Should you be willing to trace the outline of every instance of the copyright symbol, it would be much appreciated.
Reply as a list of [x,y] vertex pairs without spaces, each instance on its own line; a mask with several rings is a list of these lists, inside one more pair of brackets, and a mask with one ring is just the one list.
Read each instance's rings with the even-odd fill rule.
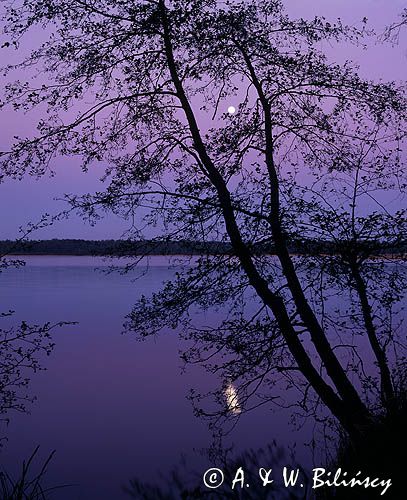
[[211,468],[206,471],[203,477],[203,481],[206,487],[213,489],[219,488],[222,485],[224,481],[224,474],[221,469],[215,468]]

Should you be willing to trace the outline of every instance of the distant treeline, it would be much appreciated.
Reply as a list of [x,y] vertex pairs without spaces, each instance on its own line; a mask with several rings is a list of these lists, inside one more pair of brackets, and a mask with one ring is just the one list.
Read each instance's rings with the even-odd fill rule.
[[[8,240],[0,241],[0,255],[72,255],[76,256],[93,255],[101,256],[106,255],[134,256],[147,255],[199,255],[203,254],[226,255],[233,253],[230,244],[221,242],[168,241],[162,241],[98,240],[61,239],[19,242]],[[296,241],[289,242],[289,249],[291,253],[304,254],[335,254],[338,250],[337,246],[330,242],[314,240]],[[370,248],[368,253],[377,255],[384,254],[400,255],[407,254],[407,241],[396,245],[379,246],[375,249]],[[252,249],[256,254],[275,254],[272,244],[261,243]]]
[[49,240],[30,241],[18,242],[7,240],[0,241],[0,255],[6,254],[21,255],[73,255],[77,256],[94,255],[142,255],[146,254],[153,255],[181,255],[185,254],[196,255],[207,252],[217,254],[225,254],[230,253],[230,246],[224,243],[214,242],[205,243],[185,241],[172,241],[168,242],[162,241],[157,242],[148,240],[142,241],[118,240],[93,240],[71,239],[53,239]]

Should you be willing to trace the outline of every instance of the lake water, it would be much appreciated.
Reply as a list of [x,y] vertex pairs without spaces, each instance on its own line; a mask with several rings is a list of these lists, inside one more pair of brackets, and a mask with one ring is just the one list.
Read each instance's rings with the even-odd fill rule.
[[[7,440],[0,451],[1,465],[13,475],[38,444],[43,460],[55,448],[56,454],[48,468],[47,480],[50,485],[72,485],[56,492],[52,498],[60,500],[111,500],[128,498],[121,489],[133,477],[153,482],[159,478],[159,472],[167,474],[183,455],[203,473],[205,461],[197,451],[211,445],[211,434],[205,422],[194,416],[192,406],[187,397],[189,390],[195,388],[203,390],[223,383],[197,367],[189,367],[183,372],[179,354],[184,345],[174,332],[168,332],[155,339],[139,343],[129,334],[121,335],[124,317],[141,293],[147,294],[159,288],[161,283],[173,274],[166,258],[152,258],[148,273],[135,282],[131,275],[107,274],[94,268],[106,265],[102,260],[88,257],[38,257],[25,257],[26,266],[19,269],[10,269],[0,275],[0,302],[2,312],[11,309],[16,311],[13,321],[24,320],[30,323],[42,323],[46,321],[77,321],[78,325],[62,327],[54,332],[55,350],[42,361],[47,370],[33,374],[28,391],[38,399],[29,406],[30,414],[12,414],[9,426],[2,426],[0,435],[7,435]],[[306,427],[297,432],[288,422],[290,413],[263,407],[242,417],[228,438],[228,443],[234,443],[237,450],[260,447],[275,440],[286,448],[297,443],[296,458],[303,463],[310,461],[310,450],[305,444],[312,436]]]

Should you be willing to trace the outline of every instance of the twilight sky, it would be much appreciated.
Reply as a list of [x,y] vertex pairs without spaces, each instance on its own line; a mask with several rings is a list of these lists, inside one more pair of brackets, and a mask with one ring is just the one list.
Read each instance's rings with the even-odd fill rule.
[[[0,239],[15,238],[18,234],[18,227],[39,219],[44,212],[55,213],[65,208],[64,203],[53,200],[62,197],[64,193],[86,193],[101,189],[99,179],[101,175],[100,166],[94,168],[87,174],[81,173],[78,160],[63,158],[54,162],[57,174],[53,179],[43,178],[37,181],[29,177],[21,181],[7,181],[0,185]],[[287,11],[293,17],[303,17],[310,18],[320,14],[333,21],[340,16],[345,23],[356,24],[366,15],[371,26],[381,33],[385,26],[393,22],[406,4],[405,0],[286,0]],[[398,47],[376,44],[366,51],[352,47],[326,47],[329,53],[338,63],[348,58],[360,63],[362,75],[369,78],[388,80],[407,79],[407,33],[403,33]],[[37,232],[32,238],[78,238],[93,239],[118,238],[126,228],[126,222],[110,217],[92,227],[77,218],[61,222],[54,226]],[[17,134],[21,136],[35,134],[35,123],[40,113],[25,115],[14,112],[6,107],[1,113],[0,150],[8,149],[12,137]],[[0,49],[2,65],[19,60],[19,55],[14,49]],[[25,44],[35,46],[42,37],[39,33]]]

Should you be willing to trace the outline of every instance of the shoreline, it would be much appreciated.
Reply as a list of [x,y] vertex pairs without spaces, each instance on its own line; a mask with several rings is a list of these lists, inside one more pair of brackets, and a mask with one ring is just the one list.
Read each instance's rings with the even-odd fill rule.
[[[3,259],[10,259],[17,258],[22,259],[26,257],[87,257],[113,259],[125,259],[144,258],[159,257],[188,258],[205,256],[222,257],[233,257],[233,254],[198,253],[181,253],[167,254],[163,253],[151,254],[130,254],[126,255],[110,254],[96,254],[86,253],[82,254],[68,253],[12,253],[2,256]],[[382,259],[395,261],[398,260],[407,260],[407,254],[381,254],[370,256],[367,260],[378,260]],[[295,257],[314,257],[315,255],[300,253],[290,252],[290,256]],[[276,257],[278,255],[274,253],[265,253],[260,255],[262,256]],[[318,257],[328,257],[334,255],[322,253]]]

